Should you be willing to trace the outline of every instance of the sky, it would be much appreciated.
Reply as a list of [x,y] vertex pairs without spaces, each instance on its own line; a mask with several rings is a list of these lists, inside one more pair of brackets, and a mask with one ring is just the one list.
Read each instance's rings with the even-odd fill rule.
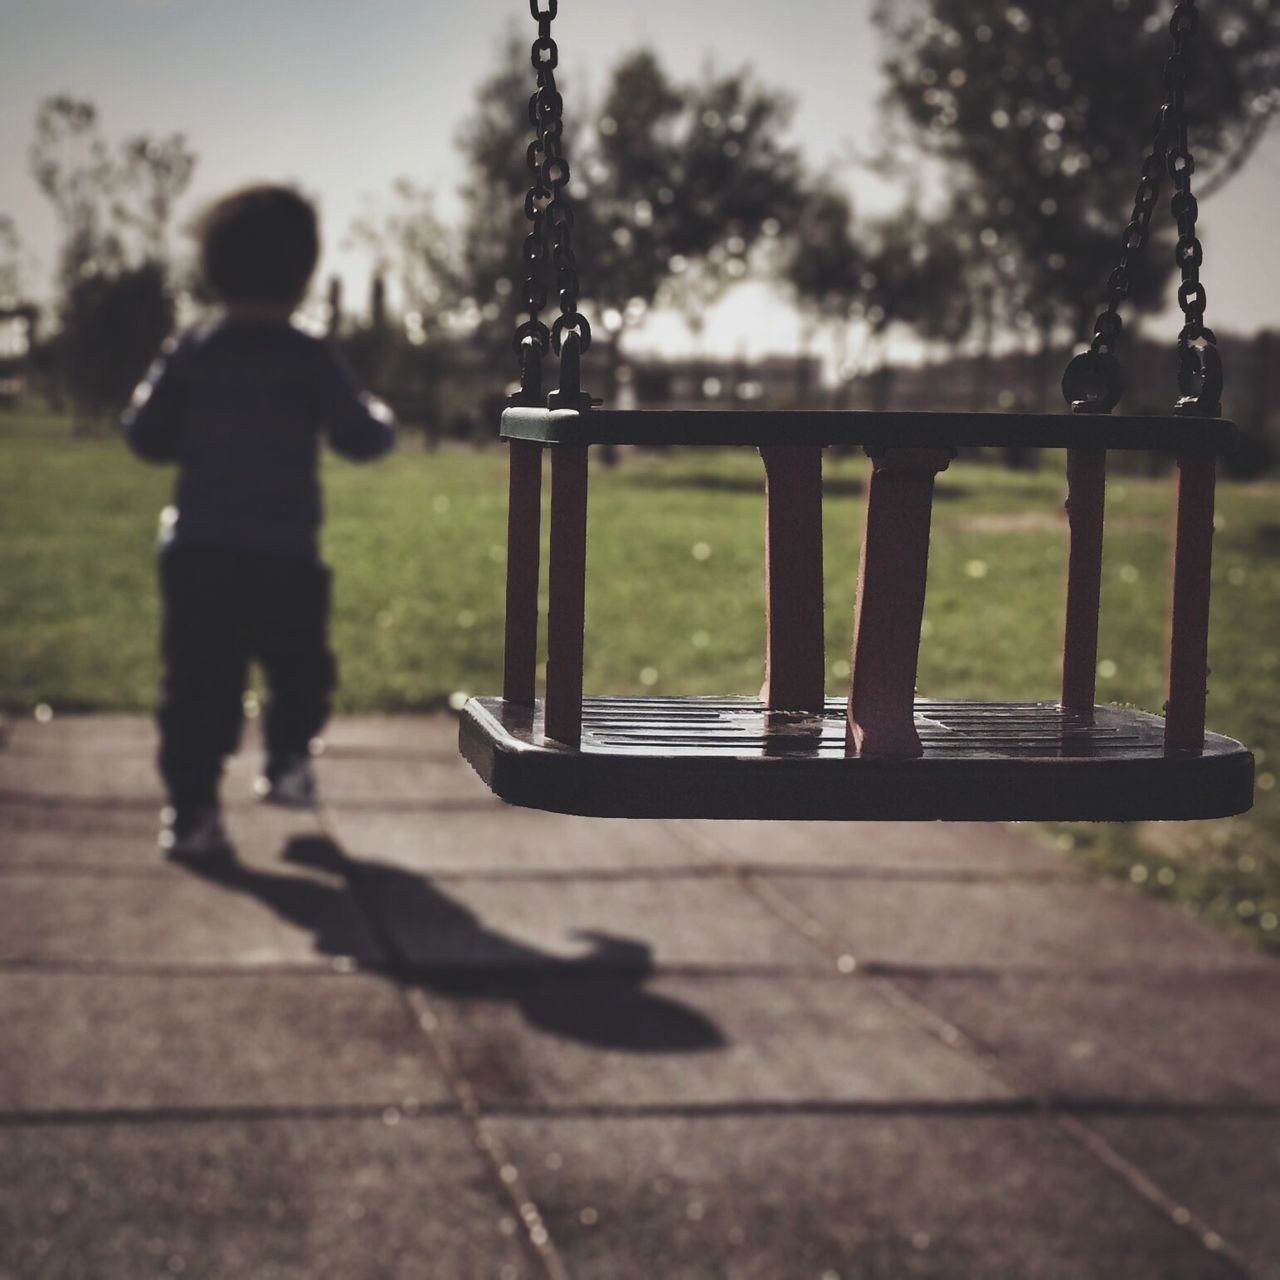
[[[353,219],[385,199],[393,179],[404,174],[436,188],[443,213],[454,213],[460,176],[454,139],[478,80],[494,66],[499,44],[511,30],[530,40],[534,31],[525,0],[43,0],[0,0],[4,37],[0,52],[0,210],[13,215],[27,247],[38,260],[32,279],[45,288],[56,256],[56,228],[28,172],[27,154],[37,103],[60,91],[96,102],[109,140],[140,132],[185,132],[201,159],[179,220],[213,195],[250,180],[294,181],[319,200],[327,243],[319,277],[340,273],[353,303],[368,294],[368,263],[340,242]],[[585,86],[599,87],[609,66],[638,45],[652,46],[673,75],[692,78],[711,60],[722,67],[750,63],[767,83],[788,90],[797,101],[792,131],[813,167],[842,175],[860,209],[878,212],[892,205],[896,194],[847,163],[851,153],[869,151],[876,136],[875,103],[880,84],[869,0],[629,0],[562,0],[555,26],[568,116]],[[1210,320],[1221,333],[1280,327],[1280,261],[1273,232],[1280,195],[1280,129],[1273,129],[1241,176],[1200,208]],[[749,289],[713,311],[706,329],[708,346],[739,355],[794,346],[799,326],[759,288]],[[1174,334],[1176,310],[1157,321]]]

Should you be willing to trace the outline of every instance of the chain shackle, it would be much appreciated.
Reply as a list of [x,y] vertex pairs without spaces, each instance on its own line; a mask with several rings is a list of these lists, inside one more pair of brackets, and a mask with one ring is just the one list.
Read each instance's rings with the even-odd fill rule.
[[1103,310],[1098,316],[1088,351],[1072,360],[1063,381],[1063,393],[1075,412],[1109,412],[1123,394],[1123,378],[1115,356],[1123,323],[1118,308],[1132,290],[1131,265],[1147,242],[1150,224],[1166,172],[1174,188],[1169,208],[1179,230],[1174,254],[1181,276],[1177,297],[1186,321],[1178,339],[1178,384],[1181,395],[1174,412],[1215,416],[1220,412],[1222,368],[1213,333],[1203,324],[1207,295],[1198,277],[1204,250],[1196,234],[1197,203],[1190,187],[1196,164],[1189,148],[1185,96],[1191,75],[1190,45],[1200,17],[1194,0],[1177,0],[1169,24],[1174,49],[1164,68],[1165,101],[1158,114],[1150,149],[1142,164],[1132,214],[1122,233],[1120,259],[1108,278]]
[[1076,414],[1105,414],[1110,412],[1120,400],[1124,387],[1123,375],[1118,360],[1110,351],[1097,351],[1090,349],[1075,356],[1069,363],[1063,376],[1062,389],[1064,397]]

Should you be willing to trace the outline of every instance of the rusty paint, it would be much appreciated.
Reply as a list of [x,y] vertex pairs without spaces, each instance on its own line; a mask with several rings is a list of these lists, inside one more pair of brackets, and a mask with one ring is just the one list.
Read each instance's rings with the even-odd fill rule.
[[558,447],[552,450],[551,510],[548,591],[548,652],[546,676],[545,735],[567,745],[577,746],[580,741],[583,667],[588,460],[586,447]]
[[932,497],[936,473],[946,468],[954,454],[953,449],[888,449],[874,458],[868,492],[853,642],[847,718],[850,750],[861,756],[913,757],[923,753],[913,714],[915,683],[926,584]]
[[538,614],[538,586],[540,567],[540,523],[542,450],[539,445],[513,440],[510,444],[503,696],[509,702],[531,705],[535,697]]
[[1179,456],[1178,470],[1168,695],[1165,740],[1170,749],[1199,750],[1203,747],[1208,676],[1209,607],[1216,469],[1213,457]]

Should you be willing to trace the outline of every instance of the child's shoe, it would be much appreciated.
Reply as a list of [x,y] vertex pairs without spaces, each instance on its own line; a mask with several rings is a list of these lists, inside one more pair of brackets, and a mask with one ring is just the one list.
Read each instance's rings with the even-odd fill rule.
[[265,772],[255,781],[254,790],[258,798],[266,802],[288,807],[303,808],[314,807],[317,802],[316,781],[309,756],[304,755],[294,755],[277,762],[269,762]]
[[178,809],[167,807],[162,811],[162,822],[158,845],[167,857],[177,860],[199,860],[213,858],[228,853],[231,847],[217,804]]

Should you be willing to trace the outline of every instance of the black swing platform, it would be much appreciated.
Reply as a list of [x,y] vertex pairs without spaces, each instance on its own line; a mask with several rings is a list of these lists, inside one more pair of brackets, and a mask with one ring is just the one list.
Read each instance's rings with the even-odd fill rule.
[[[528,106],[531,126],[522,301],[530,316],[514,333],[521,383],[500,425],[511,456],[503,697],[471,699],[461,716],[460,750],[498,797],[518,805],[594,816],[779,819],[1122,820],[1215,818],[1243,811],[1252,804],[1253,758],[1240,743],[1205,731],[1213,506],[1217,456],[1233,447],[1235,428],[1221,419],[1222,372],[1213,332],[1205,326],[1184,103],[1187,47],[1198,21],[1193,0],[1178,0],[1171,23],[1175,51],[1166,69],[1166,100],[1089,350],[1072,359],[1062,383],[1068,414],[627,411],[596,409],[581,387],[579,359],[591,343],[590,325],[580,311],[555,41],[556,0],[529,0],[540,33],[530,52],[538,86]],[[760,451],[765,473],[766,676],[759,697],[583,698],[588,456],[591,445],[746,447]],[[961,449],[1013,445],[1066,450],[1069,542],[1061,691],[1056,702],[988,703],[919,699],[915,696],[934,481]],[[1166,716],[1095,703],[1106,459],[1110,450],[1154,450],[1175,454],[1178,468]],[[1173,180],[1184,325],[1178,340],[1178,402],[1167,418],[1112,415],[1124,387],[1116,354],[1131,259],[1143,246],[1164,172]],[[862,446],[870,460],[847,701],[825,698],[821,450],[833,445]],[[545,696],[535,696],[543,454],[552,457]],[[537,316],[548,300],[543,263],[553,264],[560,313],[549,328]],[[542,359],[552,348],[560,357],[559,390],[542,397]]]
[[990,703],[917,699],[913,710],[925,754],[909,761],[847,756],[844,700],[829,700],[822,715],[771,713],[754,698],[585,698],[581,742],[575,750],[546,739],[542,701],[529,708],[494,698],[471,699],[464,709],[460,732],[461,752],[493,792],[510,804],[593,817],[832,820],[1113,821],[1216,818],[1243,811],[1252,804],[1252,756],[1236,740],[1209,733],[1199,753],[1166,753],[1160,717],[1120,707],[1099,707],[1092,718],[1051,703]]

